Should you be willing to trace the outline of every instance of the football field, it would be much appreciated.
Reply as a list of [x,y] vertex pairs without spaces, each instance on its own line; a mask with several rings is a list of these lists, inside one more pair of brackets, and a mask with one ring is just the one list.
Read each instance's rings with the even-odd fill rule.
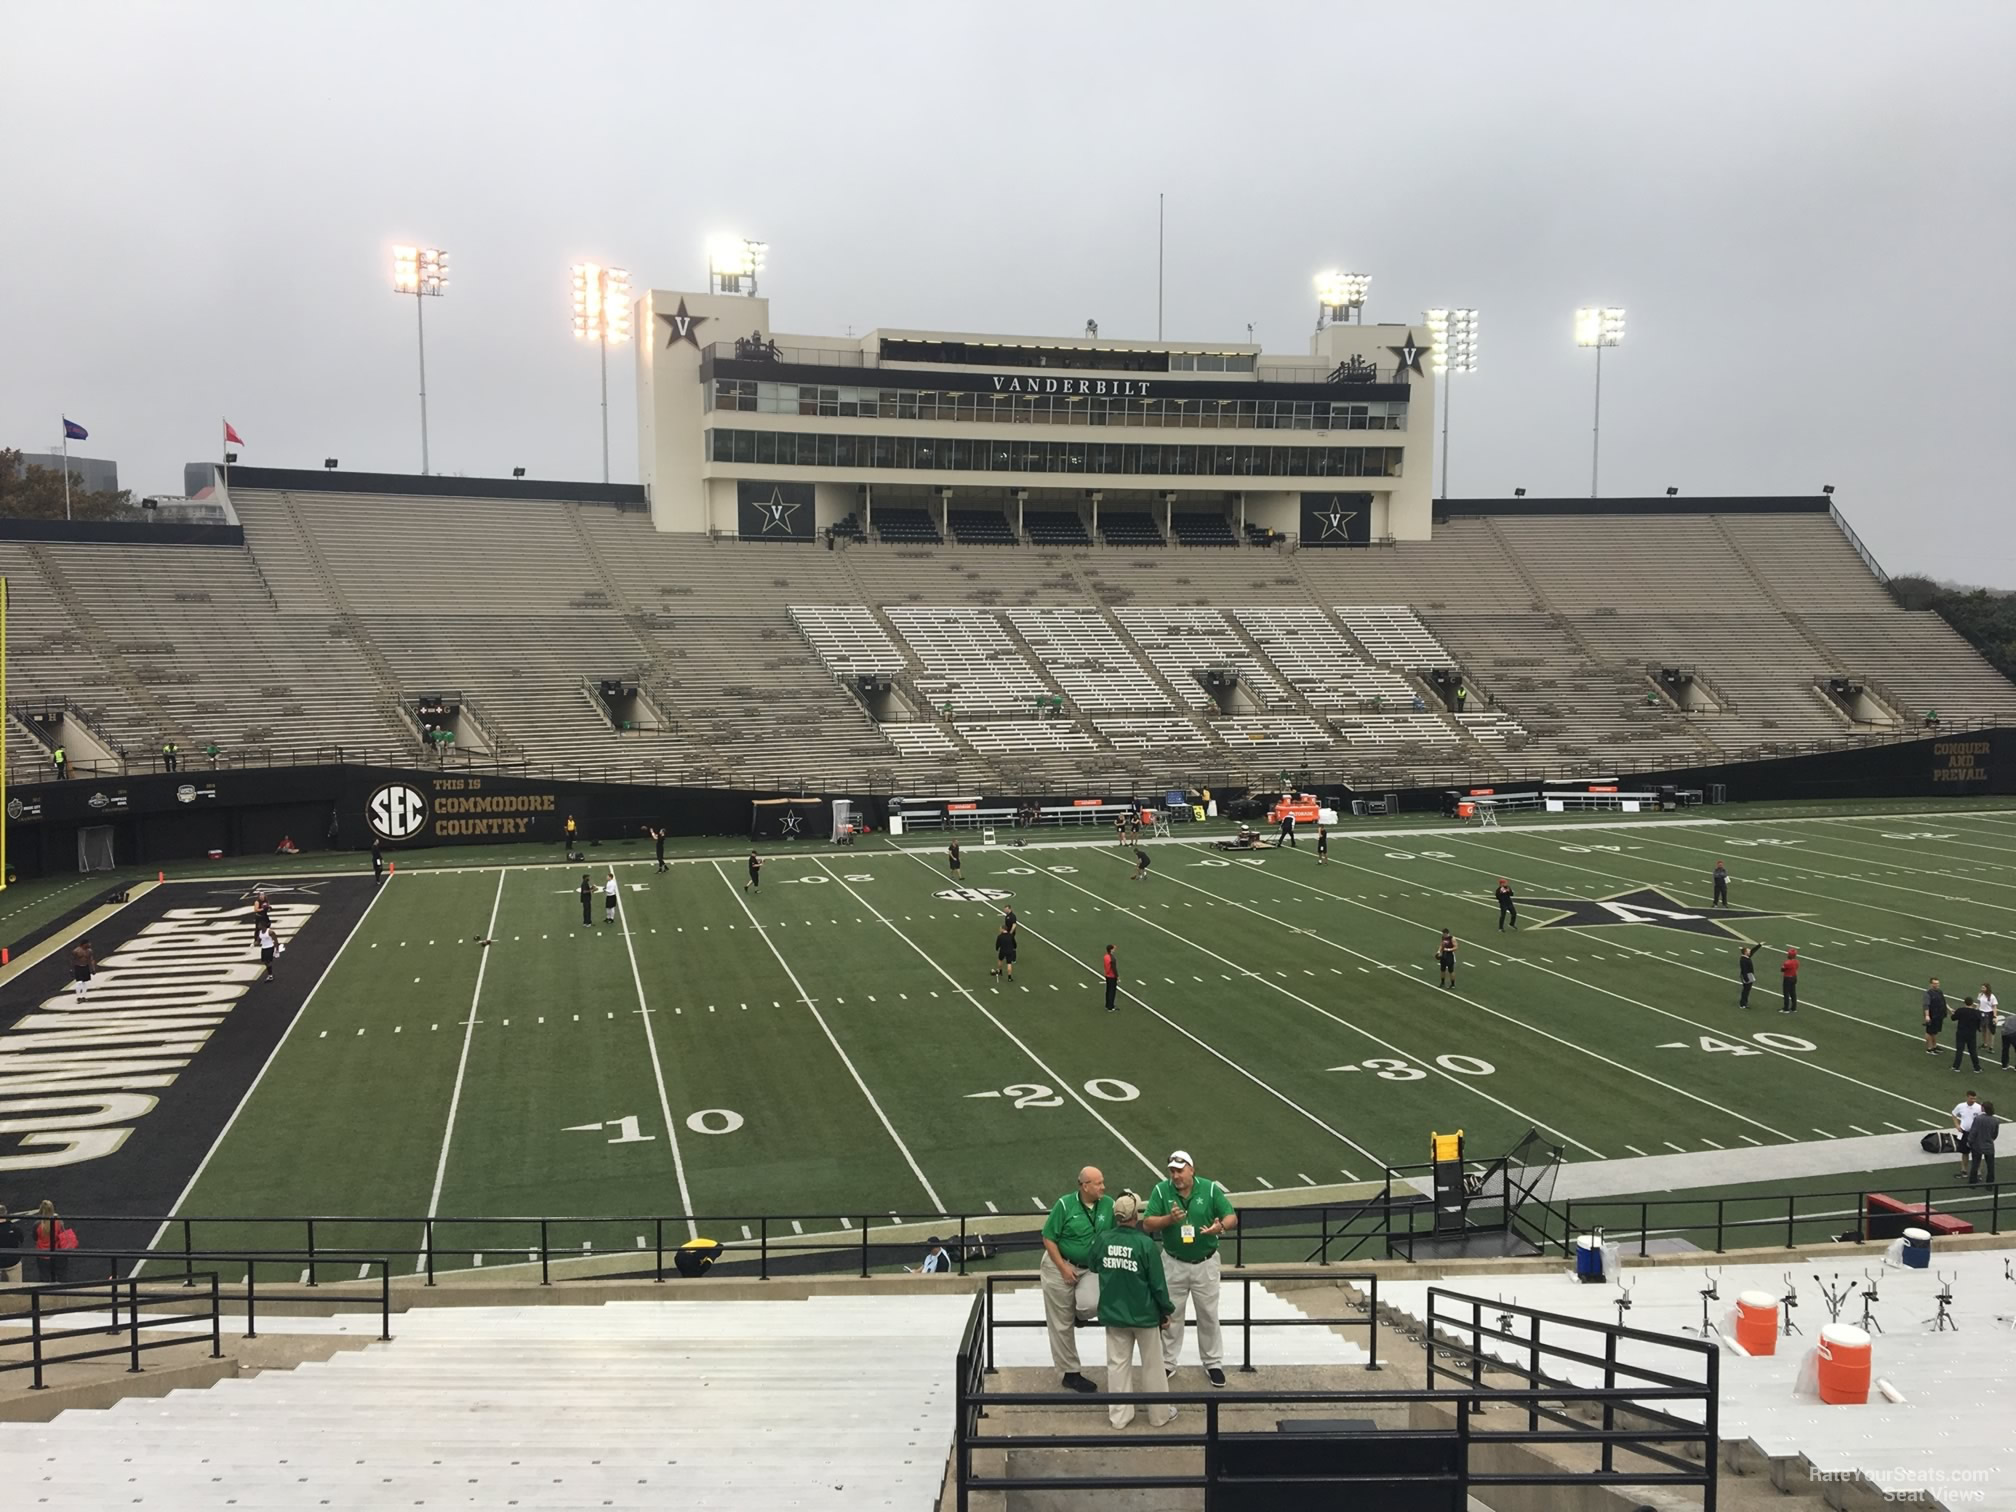
[[[1334,834],[1321,865],[1306,832],[1298,848],[1227,854],[1186,836],[1152,844],[1149,877],[1135,881],[1132,850],[1049,831],[1027,847],[964,845],[964,884],[948,876],[942,837],[773,855],[752,892],[741,853],[621,863],[618,919],[582,924],[578,865],[403,869],[381,885],[345,877],[356,906],[301,927],[325,943],[281,958],[286,990],[307,995],[192,1168],[175,1210],[192,1215],[610,1216],[565,1230],[567,1248],[633,1249],[664,1215],[663,1238],[735,1237],[766,1214],[771,1238],[954,1215],[1013,1215],[1024,1227],[1089,1163],[1143,1191],[1178,1146],[1234,1192],[1273,1202],[1314,1197],[1424,1159],[1431,1131],[1465,1130],[1473,1158],[1502,1152],[1536,1126],[1576,1161],[1744,1149],[1942,1128],[1962,1087],[2000,1090],[1991,1058],[1978,1079],[1923,1051],[1918,995],[1935,974],[1953,999],[2016,974],[2016,811],[1730,821],[1690,818]],[[442,1223],[435,1243],[500,1263],[524,1259],[524,1230]],[[321,1242],[415,1248],[418,1226],[326,1225]],[[1014,981],[991,976],[997,920],[1007,905],[1021,919]],[[1738,1008],[1735,961],[1741,939],[1759,942],[1757,990]],[[1797,1014],[1780,1012],[1780,960],[1795,945],[1802,961]],[[1500,932],[1491,890],[1504,876],[1519,897],[1519,928]],[[1438,986],[1435,950],[1444,926],[1459,940],[1455,986]],[[1117,1012],[1105,1012],[1099,959],[1111,944],[1121,973]],[[1730,907],[1707,906],[1716,861],[1730,868]]]

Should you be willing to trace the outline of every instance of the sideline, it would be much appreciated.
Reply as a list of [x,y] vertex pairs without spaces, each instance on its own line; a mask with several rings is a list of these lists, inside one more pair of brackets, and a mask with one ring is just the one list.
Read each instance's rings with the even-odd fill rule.
[[8,965],[0,970],[0,987],[5,985],[51,956],[68,947],[77,939],[88,935],[92,929],[112,918],[162,884],[156,881],[130,884],[126,902],[103,904],[66,924],[60,924],[47,936],[28,949],[12,957]]
[[[1891,1170],[1922,1154],[1919,1141],[1925,1131],[1784,1144],[1777,1146],[1610,1159],[1600,1163],[1564,1163],[1557,1175],[1553,1197],[1572,1200],[1743,1185],[1781,1179]],[[1952,1155],[1925,1156],[1928,1173],[1938,1173],[1930,1185],[1951,1186]]]

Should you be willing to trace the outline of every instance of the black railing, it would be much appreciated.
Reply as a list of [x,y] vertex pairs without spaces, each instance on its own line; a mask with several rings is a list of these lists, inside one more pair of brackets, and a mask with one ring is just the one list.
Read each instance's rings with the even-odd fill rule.
[[[134,1249],[79,1249],[61,1252],[53,1261],[44,1251],[0,1251],[0,1260],[25,1265],[57,1265],[62,1279],[37,1283],[42,1286],[116,1288],[139,1282],[143,1264],[178,1263],[180,1276],[162,1275],[146,1284],[178,1288],[183,1297],[207,1277],[215,1293],[223,1267],[235,1267],[230,1301],[243,1301],[246,1339],[256,1338],[259,1305],[315,1303],[327,1305],[329,1295],[297,1290],[277,1290],[273,1282],[260,1283],[258,1270],[261,1265],[301,1270],[304,1278],[297,1286],[315,1287],[314,1268],[341,1264],[357,1266],[360,1280],[378,1280],[376,1302],[383,1340],[390,1340],[392,1259],[382,1253],[239,1248],[219,1250],[189,1247],[177,1252]],[[67,1278],[74,1270],[104,1271],[104,1277],[73,1281]],[[221,1269],[198,1270],[198,1262]]]
[[[197,1261],[299,1265],[305,1289],[316,1291],[335,1267],[362,1264],[406,1268],[432,1286],[441,1273],[478,1269],[478,1256],[495,1260],[491,1268],[536,1268],[540,1285],[622,1276],[662,1283],[681,1273],[677,1254],[689,1235],[719,1240],[718,1272],[753,1277],[894,1273],[921,1265],[927,1235],[940,1236],[958,1274],[998,1270],[1040,1250],[1038,1220],[979,1214],[854,1213],[459,1216],[353,1215],[72,1215],[79,1226],[143,1225],[163,1231],[153,1249],[98,1252],[193,1273]],[[1496,1176],[1486,1190],[1468,1195],[1463,1233],[1505,1233],[1527,1253],[1573,1256],[1578,1235],[1598,1230],[1645,1255],[1661,1233],[1699,1235],[1718,1252],[1730,1246],[1831,1243],[1847,1231],[1862,1237],[1872,1188],[1707,1197],[1544,1199]],[[1394,1167],[1357,1196],[1289,1206],[1249,1207],[1219,1252],[1230,1269],[1287,1264],[1338,1267],[1366,1255],[1409,1257],[1412,1248],[1436,1236],[1432,1200],[1409,1174],[1429,1167]],[[1915,1222],[1940,1211],[1964,1217],[1979,1231],[2002,1233],[2000,1186],[1914,1188],[1892,1191]]]
[[[993,1319],[991,1289],[974,1299],[955,1357],[954,1483],[957,1507],[966,1512],[974,1492],[1094,1490],[1203,1491],[1205,1508],[1289,1505],[1318,1488],[1405,1486],[1420,1494],[1439,1488],[1459,1508],[1477,1487],[1587,1484],[1699,1488],[1703,1512],[1715,1512],[1717,1359],[1714,1346],[1430,1290],[1426,1380],[1423,1389],[1098,1392],[989,1390]],[[988,1414],[1015,1407],[1101,1414],[1114,1405],[1202,1410],[1201,1426],[1138,1434],[981,1431]],[[1012,1476],[976,1473],[975,1452],[1084,1449],[1104,1451],[1109,1467],[1147,1460],[1151,1471],[1090,1470],[1082,1459],[1053,1475],[1034,1475],[1030,1455]],[[1556,1444],[1598,1448],[1600,1469],[1536,1459],[1524,1471],[1472,1453],[1502,1446]],[[1337,1434],[1336,1411],[1404,1408],[1408,1426]],[[1616,1357],[1623,1342],[1677,1347],[1682,1364],[1669,1372],[1622,1363]],[[1228,1412],[1287,1411],[1273,1432],[1240,1431],[1226,1425]],[[1578,1388],[1555,1377],[1578,1364],[1602,1369],[1603,1385]],[[1202,1450],[1200,1469],[1171,1473],[1164,1450]],[[1601,1355],[1557,1342],[1565,1329],[1578,1343],[1594,1332],[1605,1340]],[[1495,1374],[1523,1382],[1507,1388],[1486,1379]],[[1266,1326],[1305,1321],[1331,1327],[1331,1320],[1280,1319]],[[1325,1417],[1298,1421],[1301,1412],[1328,1408]],[[1147,1450],[1124,1461],[1113,1450]]]
[[1870,1188],[1689,1198],[1588,1198],[1533,1205],[1539,1225],[1533,1236],[1544,1250],[1572,1253],[1578,1235],[1600,1231],[1611,1241],[1627,1246],[1635,1240],[1639,1257],[1648,1255],[1650,1240],[1667,1235],[1700,1236],[1719,1254],[1732,1247],[1775,1247],[1894,1237],[1870,1232],[1870,1197],[1881,1196],[1898,1200],[1900,1208],[1880,1211],[1884,1227],[1921,1226],[1927,1218],[1943,1214],[1968,1221],[1978,1233],[2001,1234],[2000,1184],[1982,1186],[1952,1185],[1895,1188],[1880,1193]]
[[[133,1278],[36,1284],[26,1288],[28,1329],[25,1359],[0,1359],[0,1372],[31,1371],[31,1390],[45,1390],[48,1367],[119,1356],[129,1358],[128,1374],[142,1372],[142,1353],[205,1341],[206,1335],[179,1329],[144,1339],[142,1331],[207,1319],[211,1358],[221,1358],[221,1300],[217,1273],[191,1274],[185,1286],[146,1285]],[[61,1325],[60,1320],[85,1314],[104,1315],[108,1321],[75,1326]],[[72,1341],[101,1340],[123,1334],[123,1342],[82,1348],[63,1348]],[[193,1302],[199,1305],[193,1310],[142,1319],[141,1309],[186,1308]],[[194,1289],[207,1282],[207,1293]],[[122,1309],[127,1321],[121,1328]]]

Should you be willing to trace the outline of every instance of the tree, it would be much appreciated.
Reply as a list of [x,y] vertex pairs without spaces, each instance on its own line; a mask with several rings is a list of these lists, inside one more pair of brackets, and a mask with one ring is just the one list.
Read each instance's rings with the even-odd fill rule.
[[[54,519],[65,518],[64,481],[62,470],[23,464],[19,450],[0,449],[0,517]],[[80,486],[73,472],[69,493],[69,517],[80,520],[137,519],[141,517],[129,490],[86,490]]]
[[1921,576],[1891,578],[1890,588],[1899,605],[1908,610],[1934,610],[1993,665],[2002,675],[2016,681],[2016,594],[1940,583]]

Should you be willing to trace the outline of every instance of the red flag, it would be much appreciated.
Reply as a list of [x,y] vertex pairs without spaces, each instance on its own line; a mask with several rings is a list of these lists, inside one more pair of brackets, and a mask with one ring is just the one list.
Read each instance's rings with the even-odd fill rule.
[[224,439],[227,444],[242,446],[246,444],[231,425],[227,419],[223,423]]

